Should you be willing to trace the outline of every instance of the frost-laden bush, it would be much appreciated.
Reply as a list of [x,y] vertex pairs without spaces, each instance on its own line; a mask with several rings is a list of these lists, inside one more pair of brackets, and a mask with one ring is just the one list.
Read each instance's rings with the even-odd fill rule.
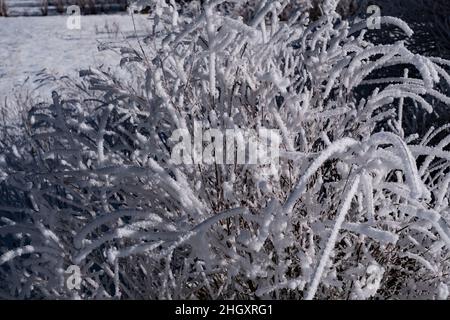
[[[83,80],[52,94],[52,103],[35,105],[24,120],[24,134],[3,147],[1,161],[1,217],[0,296],[8,298],[189,298],[272,298],[287,299],[448,298],[450,230],[449,226],[450,140],[447,127],[431,128],[425,136],[405,136],[404,127],[416,120],[408,118],[408,109],[419,106],[431,114],[435,102],[449,104],[450,99],[436,88],[449,87],[448,61],[412,54],[402,42],[374,45],[365,40],[365,21],[350,25],[336,13],[334,1],[327,1],[322,8],[324,14],[312,23],[303,11],[290,12],[288,21],[277,20],[289,2],[263,0],[248,23],[235,14],[224,15],[215,9],[223,1],[211,1],[195,16],[179,15],[173,6],[160,1],[153,15],[154,31],[138,49],[122,48],[122,66],[130,71],[131,78],[91,68],[82,73]],[[194,120],[217,130],[270,128],[280,130],[282,139],[279,165],[175,164],[170,155],[176,142],[169,138],[176,129],[183,128],[193,133]],[[68,290],[65,271],[73,263],[81,268],[82,281],[80,290]],[[400,20],[384,16],[381,23],[395,25],[408,36],[413,32]],[[392,73],[396,66],[404,66],[402,74]],[[379,79],[378,74],[391,74]]]

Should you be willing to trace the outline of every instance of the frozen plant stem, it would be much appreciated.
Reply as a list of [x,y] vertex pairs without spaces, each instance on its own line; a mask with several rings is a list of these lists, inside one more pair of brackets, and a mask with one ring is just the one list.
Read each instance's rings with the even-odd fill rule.
[[215,33],[213,20],[214,16],[213,11],[213,6],[209,4],[205,6],[205,15],[207,27],[208,40],[209,52],[209,74],[210,94],[214,100],[215,96],[216,69],[215,67],[216,61],[216,55],[214,46],[215,44]]
[[344,196],[344,200],[339,211],[335,224],[328,240],[322,256],[320,260],[316,270],[314,274],[314,278],[308,291],[305,300],[312,300],[314,297],[318,288],[324,269],[329,259],[331,253],[335,245],[337,238],[338,233],[344,221],[346,215],[350,208],[351,203],[359,185],[360,177],[359,175],[355,175],[352,180],[350,186],[346,192]]

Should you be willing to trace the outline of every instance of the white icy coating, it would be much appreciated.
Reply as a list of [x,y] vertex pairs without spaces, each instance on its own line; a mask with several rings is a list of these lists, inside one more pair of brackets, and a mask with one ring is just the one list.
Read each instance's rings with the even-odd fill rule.
[[[375,45],[365,39],[365,30],[339,18],[332,0],[325,1],[322,15],[312,22],[304,11],[278,20],[288,2],[265,0],[254,6],[254,15],[245,17],[219,0],[206,3],[203,11],[191,6],[176,12],[174,2],[154,1],[150,36],[136,47],[122,42],[120,67],[110,70],[92,67],[82,72],[82,79],[64,79],[48,101],[30,105],[22,127],[3,127],[0,164],[0,236],[9,242],[0,242],[0,297],[65,298],[73,296],[63,284],[62,270],[75,263],[84,271],[79,298],[149,298],[172,299],[220,298],[359,299],[409,298],[448,299],[450,231],[450,161],[448,125],[419,132],[412,111],[428,113],[448,104],[449,77],[446,60],[419,56],[409,51],[402,41]],[[230,129],[275,129],[280,132],[280,158],[275,171],[271,164],[174,163],[171,156],[175,141],[169,139],[174,131],[181,128],[194,135],[198,124],[224,132]],[[387,18],[382,21],[393,24],[409,35],[411,30],[397,19]],[[196,158],[203,145],[195,145],[192,158]]]

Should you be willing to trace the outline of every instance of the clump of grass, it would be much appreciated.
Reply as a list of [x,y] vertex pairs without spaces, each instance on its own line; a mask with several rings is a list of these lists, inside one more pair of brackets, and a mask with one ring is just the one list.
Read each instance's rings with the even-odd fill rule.
[[[308,12],[294,11],[284,21],[279,18],[286,5],[275,2],[253,7],[252,17],[246,21],[236,12],[217,10],[223,1],[207,2],[202,9],[180,13],[175,2],[161,2],[152,10],[153,32],[138,48],[123,47],[121,65],[128,68],[131,78],[92,68],[81,73],[82,81],[66,82],[63,90],[53,92],[50,103],[36,104],[29,110],[19,142],[3,147],[0,171],[1,218],[0,235],[9,242],[1,245],[0,294],[5,297],[158,298],[164,299],[269,298],[369,299],[374,298],[447,298],[450,234],[448,210],[450,161],[447,136],[435,140],[448,126],[431,130],[423,136],[405,134],[404,110],[417,106],[432,114],[435,101],[448,104],[450,99],[437,86],[450,81],[443,67],[448,61],[413,54],[401,42],[374,45],[365,38],[367,23],[351,24],[336,13],[336,1],[325,1],[321,8],[324,14],[311,22]],[[170,155],[175,143],[169,138],[176,129],[184,128],[193,135],[195,121],[219,130],[266,127],[279,130],[282,139],[279,164],[275,174],[272,165],[177,164]],[[82,269],[82,289],[71,292],[64,283],[64,270],[74,263]],[[376,77],[378,70],[388,71],[397,64],[418,72],[414,78],[407,71],[400,76]],[[384,17],[382,23],[392,24],[410,37],[412,30],[400,19]]]

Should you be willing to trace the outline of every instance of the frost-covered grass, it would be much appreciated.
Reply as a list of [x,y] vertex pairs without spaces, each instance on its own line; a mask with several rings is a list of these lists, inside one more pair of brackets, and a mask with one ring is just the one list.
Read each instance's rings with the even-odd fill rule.
[[[0,176],[1,221],[0,296],[10,298],[67,298],[214,299],[218,298],[339,299],[448,298],[450,230],[449,204],[450,162],[448,124],[417,135],[417,114],[433,114],[436,106],[449,106],[450,98],[443,93],[450,87],[449,61],[411,53],[402,40],[385,39],[385,44],[374,45],[366,38],[366,21],[353,22],[340,18],[333,0],[325,1],[321,8],[323,14],[311,20],[307,10],[285,10],[298,1],[266,1],[257,5],[241,2],[226,9],[222,0],[207,2],[201,11],[193,6],[178,12],[174,3],[156,2],[151,35],[134,47],[123,45],[121,66],[131,77],[94,67],[84,71],[81,80],[61,79],[51,101],[34,105],[26,115],[18,136],[10,127],[3,130]],[[199,120],[207,127],[221,130],[269,128],[280,130],[282,141],[276,176],[271,165],[175,164],[170,155],[175,142],[169,138],[177,128],[191,131]],[[73,263],[81,268],[82,280],[80,291],[67,288],[64,271]],[[392,16],[381,20],[411,37],[412,31],[406,23]],[[253,10],[242,11],[241,4]]]

